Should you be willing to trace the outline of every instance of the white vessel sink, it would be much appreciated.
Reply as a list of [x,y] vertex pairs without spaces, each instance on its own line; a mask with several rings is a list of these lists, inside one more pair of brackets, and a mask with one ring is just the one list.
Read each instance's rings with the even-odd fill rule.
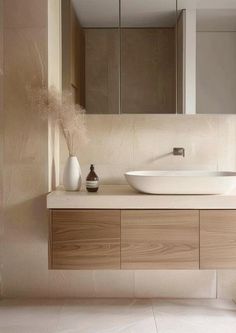
[[155,194],[221,194],[232,191],[236,186],[236,172],[218,172],[196,171],[131,171],[124,174],[130,186],[136,190],[144,193]]

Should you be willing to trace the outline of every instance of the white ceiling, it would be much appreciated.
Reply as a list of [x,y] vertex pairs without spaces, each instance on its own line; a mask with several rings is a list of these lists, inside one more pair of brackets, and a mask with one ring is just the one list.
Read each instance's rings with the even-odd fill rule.
[[84,27],[119,27],[119,0],[72,0],[75,9],[81,25]]
[[[176,15],[176,0],[121,0],[121,22],[122,26],[131,27],[167,27],[175,25]],[[197,9],[197,26],[198,30],[214,30],[218,29],[231,30],[236,30],[236,12],[231,9],[236,9],[236,0],[178,0],[178,9]],[[76,10],[80,22],[83,27],[119,27],[119,0],[71,0]]]
[[[137,27],[170,26],[174,26],[176,18],[176,0],[121,0],[121,22],[122,26]],[[81,24],[84,27],[114,27],[119,26],[119,0],[72,0]]]
[[176,21],[176,0],[121,0],[121,20],[122,26],[135,27],[158,27],[165,27],[174,26]]

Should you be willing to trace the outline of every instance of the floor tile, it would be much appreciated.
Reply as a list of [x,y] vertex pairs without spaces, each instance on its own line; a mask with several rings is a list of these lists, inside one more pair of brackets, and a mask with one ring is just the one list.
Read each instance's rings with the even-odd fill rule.
[[233,301],[212,299],[204,300],[200,299],[188,300],[175,299],[171,300],[163,299],[164,300],[156,299],[151,300],[145,299],[120,299],[93,299],[29,300],[16,300],[12,299],[0,301],[0,332],[3,333],[158,333],[232,333],[236,332],[236,305]]
[[205,271],[195,270],[148,270],[144,271],[140,270],[141,271],[135,271],[135,297],[140,298],[195,298],[216,298],[216,275],[214,270],[203,270]]
[[153,305],[158,329],[158,333],[232,333],[236,332],[236,305],[232,301],[212,300],[153,300]]
[[156,333],[155,318],[154,320],[151,301],[147,300],[119,299],[96,299],[94,300],[81,300],[77,301],[69,300],[65,305],[61,315],[58,330],[59,333],[65,332],[88,333],[141,333],[145,332],[152,333]]
[[57,333],[57,326],[64,301],[36,300],[0,300],[0,332],[3,333]]

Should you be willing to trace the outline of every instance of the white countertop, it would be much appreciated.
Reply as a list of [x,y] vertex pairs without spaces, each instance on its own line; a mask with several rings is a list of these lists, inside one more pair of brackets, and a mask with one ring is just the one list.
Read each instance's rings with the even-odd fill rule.
[[104,185],[99,187],[98,193],[88,193],[85,188],[78,192],[68,192],[60,189],[52,192],[47,195],[47,208],[50,209],[236,209],[236,193],[235,191],[231,193],[222,195],[152,195],[139,193],[134,191],[127,185]]

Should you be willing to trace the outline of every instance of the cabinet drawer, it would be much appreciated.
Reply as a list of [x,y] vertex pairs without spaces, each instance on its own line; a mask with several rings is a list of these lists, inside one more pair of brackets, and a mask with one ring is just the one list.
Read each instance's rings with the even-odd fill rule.
[[199,269],[199,211],[189,210],[126,210],[121,212],[121,267],[125,269]]
[[50,233],[51,234],[50,241],[50,265],[52,269],[120,269],[120,210],[53,210],[51,214]]
[[200,212],[200,269],[231,269],[236,268],[236,210],[208,210]]

